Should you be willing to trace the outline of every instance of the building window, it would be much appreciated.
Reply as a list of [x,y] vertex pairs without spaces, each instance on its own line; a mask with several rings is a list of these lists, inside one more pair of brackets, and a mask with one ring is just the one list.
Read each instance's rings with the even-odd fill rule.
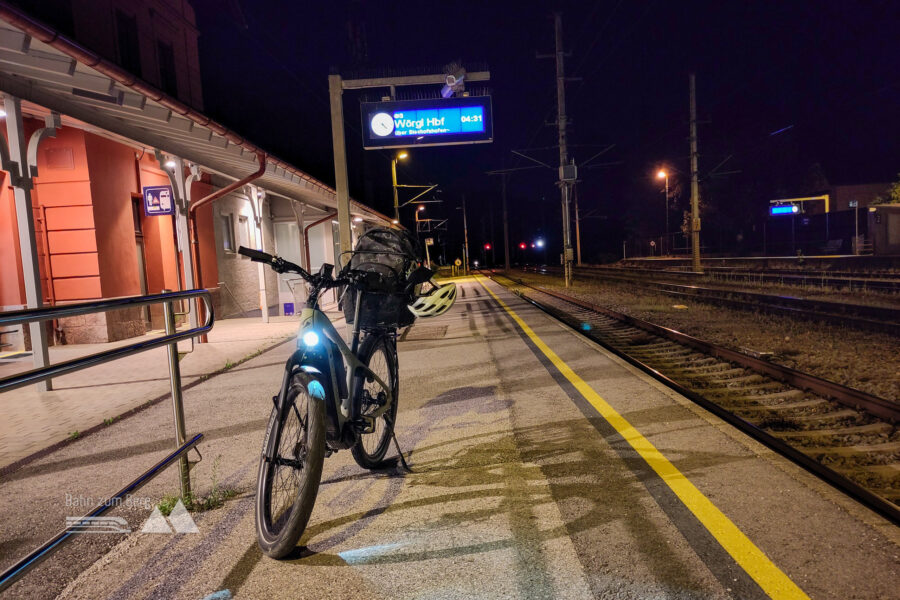
[[233,217],[230,213],[225,215],[220,215],[220,219],[221,237],[224,249],[226,253],[232,253],[236,252],[234,236],[234,228]]
[[251,247],[250,229],[248,217],[244,216],[238,216],[238,232],[240,245],[246,247]]
[[159,67],[160,83],[162,91],[174,97],[178,95],[175,58],[173,49],[171,44],[157,41],[157,55]]
[[117,42],[119,57],[119,64],[124,69],[138,77],[142,77],[137,21],[136,16],[126,14],[122,10],[115,10]]

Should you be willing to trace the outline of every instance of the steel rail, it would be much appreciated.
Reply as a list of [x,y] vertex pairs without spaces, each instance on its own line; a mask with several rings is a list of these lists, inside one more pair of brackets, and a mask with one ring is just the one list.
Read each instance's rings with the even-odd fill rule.
[[[900,507],[829,468],[785,442],[670,378],[651,366],[583,330],[578,326],[563,319],[551,308],[519,292],[514,292],[521,298],[572,329],[577,333],[597,343],[609,351],[752,437],[863,504],[896,524],[900,526]],[[564,295],[538,288],[517,280],[504,276],[517,284],[613,318],[620,314]],[[674,333],[709,346],[715,346],[677,332],[635,319],[635,324],[626,320],[628,324],[639,327],[637,321],[652,326],[649,331],[661,330]],[[753,358],[728,350],[742,358]],[[483,273],[491,278],[493,274]]]
[[774,363],[751,356],[644,320],[556,292],[511,279],[524,286],[592,311],[600,313],[670,340],[693,348],[703,353],[735,363],[797,388],[816,393],[855,409],[860,409],[880,418],[896,423],[900,423],[900,405],[880,397]]
[[77,358],[46,367],[34,369],[0,379],[0,393],[8,391],[83,369],[95,366],[130,355],[201,335],[210,331],[214,323],[211,297],[210,292],[204,289],[149,295],[117,298],[67,305],[13,311],[0,314],[0,326],[50,320],[100,312],[174,301],[198,297],[202,298],[207,308],[204,325],[180,332]]
[[874,291],[900,292],[900,278],[886,274],[873,274],[838,272],[829,273],[822,271],[801,272],[797,270],[775,269],[760,271],[730,267],[704,267],[704,274],[687,271],[681,271],[666,269],[653,269],[642,267],[615,267],[599,265],[582,265],[579,269],[600,272],[611,272],[655,275],[681,279],[709,278],[727,281],[740,279],[750,282],[781,283],[787,285],[808,285],[844,287]]
[[77,533],[81,532],[81,527],[111,508],[119,505],[122,500],[148,482],[201,441],[203,433],[196,435],[128,484],[109,498],[102,502],[93,510],[79,519],[77,523],[73,523],[11,566],[0,575],[0,593],[12,585],[28,571],[50,555],[58,546]]
[[[900,310],[891,308],[794,297],[783,295],[765,294],[736,290],[713,288],[656,281],[652,282],[629,276],[623,272],[619,273],[602,273],[596,272],[586,275],[592,279],[607,279],[632,283],[638,282],[645,286],[667,294],[689,296],[701,301],[727,305],[737,308],[761,310],[778,314],[788,311],[798,316],[811,319],[826,320],[835,324],[900,335]],[[543,269],[547,271],[555,271],[556,267]]]

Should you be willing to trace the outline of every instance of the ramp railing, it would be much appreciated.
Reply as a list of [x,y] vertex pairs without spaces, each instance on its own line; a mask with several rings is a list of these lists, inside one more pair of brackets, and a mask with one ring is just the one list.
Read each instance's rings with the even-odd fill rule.
[[[201,289],[177,292],[164,291],[159,294],[116,298],[57,306],[0,313],[0,327],[31,323],[163,303],[166,329],[165,335],[16,374],[0,379],[0,394],[66,374],[92,367],[159,347],[167,346],[170,384],[173,403],[176,447],[174,451],[79,519],[67,519],[67,527],[0,574],[0,592],[6,589],[73,535],[86,530],[91,522],[112,507],[118,506],[122,500],[149,481],[173,463],[179,461],[182,498],[190,495],[189,467],[186,452],[202,440],[202,433],[186,440],[177,342],[204,334],[212,329],[214,319],[211,295],[207,290]],[[206,320],[201,326],[181,331],[176,330],[174,303],[194,298],[202,299],[206,307]]]

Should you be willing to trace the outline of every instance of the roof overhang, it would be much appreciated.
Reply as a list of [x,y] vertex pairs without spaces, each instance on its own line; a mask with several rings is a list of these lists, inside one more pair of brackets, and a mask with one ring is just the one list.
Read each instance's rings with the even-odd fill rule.
[[[264,151],[229,129],[142,81],[113,64],[71,41],[19,10],[0,2],[0,90],[36,105],[33,112],[41,112],[39,107],[71,118],[63,122],[87,129],[95,128],[141,147],[153,148],[189,161],[208,171],[233,179],[240,179],[258,169],[257,154]],[[267,191],[324,211],[336,210],[336,197],[334,189],[291,165],[267,153],[265,174],[253,183]],[[351,200],[351,212],[369,222],[387,224],[390,219],[360,203]]]

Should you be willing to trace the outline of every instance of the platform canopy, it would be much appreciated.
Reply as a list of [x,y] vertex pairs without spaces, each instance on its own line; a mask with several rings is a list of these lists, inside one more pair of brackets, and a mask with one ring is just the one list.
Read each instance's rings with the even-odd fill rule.
[[[179,157],[196,164],[204,170],[233,179],[239,179],[257,170],[257,153],[264,151],[233,131],[141,80],[13,8],[0,4],[0,90],[25,100],[23,111],[36,117],[51,111],[62,114],[64,125],[76,126],[102,135],[119,137],[123,141]],[[336,197],[334,189],[286,162],[267,154],[266,173],[253,183],[271,194],[279,195],[325,212],[336,210]],[[389,224],[391,219],[353,200],[350,207],[354,215],[370,223]]]

